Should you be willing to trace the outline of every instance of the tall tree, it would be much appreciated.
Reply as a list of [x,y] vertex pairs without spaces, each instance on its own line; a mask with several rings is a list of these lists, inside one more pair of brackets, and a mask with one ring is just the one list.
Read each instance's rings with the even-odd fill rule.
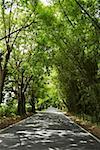
[[[0,103],[2,103],[3,93],[3,91],[5,79],[7,75],[7,67],[10,57],[11,54],[13,49],[14,49],[14,45],[16,44],[16,40],[21,31],[25,29],[26,28],[30,27],[34,22],[34,18],[33,16],[33,20],[28,21],[26,20],[29,20],[29,16],[30,16],[32,12],[29,10],[28,12],[28,7],[25,11],[24,8],[22,5],[23,3],[19,1],[15,1],[11,0],[12,1],[6,0],[8,1],[2,0],[2,3],[0,5],[0,15],[1,23],[0,21],[1,31],[1,36],[0,40],[1,42],[0,47],[1,45],[0,58]],[[26,26],[26,22],[30,22],[27,24]]]

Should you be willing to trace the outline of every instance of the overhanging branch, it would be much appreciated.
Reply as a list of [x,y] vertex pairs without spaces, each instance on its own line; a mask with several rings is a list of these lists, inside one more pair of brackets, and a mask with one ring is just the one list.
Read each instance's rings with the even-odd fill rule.
[[19,32],[26,28],[30,27],[33,23],[37,23],[34,21],[31,22],[31,23],[21,27],[18,29],[5,36],[1,38],[0,37],[0,41],[4,39],[17,32]]
[[66,11],[64,9],[61,2],[60,1],[60,0],[59,1],[59,3],[64,15],[67,19],[69,23],[70,23],[73,28],[74,28],[74,26],[72,22],[69,18]]
[[81,9],[82,10],[83,10],[86,15],[91,19],[94,25],[98,27],[99,30],[100,28],[100,26],[97,21],[95,17],[95,19],[91,17],[91,16],[83,6],[76,0],[75,1],[77,4]]

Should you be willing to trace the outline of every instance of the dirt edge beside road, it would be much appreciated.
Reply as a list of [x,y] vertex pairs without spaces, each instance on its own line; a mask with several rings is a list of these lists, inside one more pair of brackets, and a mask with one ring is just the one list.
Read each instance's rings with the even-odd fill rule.
[[89,132],[95,136],[99,139],[100,139],[100,126],[98,126],[89,122],[83,120],[78,117],[75,116],[69,113],[63,113],[76,123]]
[[0,118],[0,130],[10,126],[11,125],[15,124],[20,121],[27,118],[27,117],[31,117],[30,116],[34,114],[32,113],[28,113],[28,114],[22,117],[20,116],[13,116],[9,117],[3,116],[5,117]]

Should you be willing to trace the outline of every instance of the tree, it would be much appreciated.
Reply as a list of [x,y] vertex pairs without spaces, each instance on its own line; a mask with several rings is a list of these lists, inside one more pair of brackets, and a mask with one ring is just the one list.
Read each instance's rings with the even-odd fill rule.
[[[31,15],[31,11],[28,11],[28,8],[25,12],[24,7],[22,7],[22,4],[24,3],[17,1],[19,2],[15,1],[11,0],[12,1],[7,0],[9,1],[2,0],[2,4],[0,5],[0,9],[1,29],[1,35],[2,37],[0,39],[1,43],[0,45],[1,49],[0,56],[0,103],[2,103],[3,93],[3,91],[5,79],[7,75],[7,66],[10,59],[10,56],[13,50],[16,43],[16,40],[21,31],[29,27],[34,23],[34,19],[33,19],[30,24],[29,22],[26,26],[27,18],[29,21],[29,16]],[[23,18],[23,14],[24,12],[24,16]]]

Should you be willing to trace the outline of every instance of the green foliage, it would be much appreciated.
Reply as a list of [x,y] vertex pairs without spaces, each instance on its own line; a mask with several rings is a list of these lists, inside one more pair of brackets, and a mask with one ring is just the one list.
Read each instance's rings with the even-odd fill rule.
[[10,101],[6,104],[1,104],[0,107],[0,117],[7,116],[5,117],[15,116],[17,112],[17,107],[16,102],[12,101]]
[[[60,31],[61,36],[60,36],[63,42],[67,44],[60,43],[59,46],[59,51],[57,51],[55,58],[55,63],[57,67],[58,71],[58,76],[60,83],[61,94],[64,102],[67,107],[68,107],[69,111],[73,112],[77,114],[84,114],[92,116],[96,122],[100,121],[100,112],[99,114],[100,106],[100,100],[99,102],[100,96],[99,92],[100,84],[98,78],[98,73],[99,67],[98,69],[99,55],[100,51],[99,50],[99,39],[97,31],[98,31],[97,27],[97,24],[93,25],[95,24],[91,21],[91,18],[87,17],[85,13],[84,16],[80,11],[80,6],[73,2],[72,4],[74,7],[72,8],[70,1],[68,1],[69,5],[69,8],[63,1],[63,4],[64,8],[60,7],[61,11],[63,8],[63,19],[61,20],[67,19],[66,21],[61,24],[63,24],[62,28],[63,30],[62,34]],[[91,5],[87,5],[87,0],[84,4],[84,5],[81,3],[84,7],[87,6],[89,11],[91,6],[95,8],[97,4],[91,3]],[[71,26],[72,30],[69,29],[67,25],[69,23],[74,25],[74,27],[70,25]],[[64,28],[65,24],[66,24],[67,28]],[[61,40],[57,42],[57,46],[58,44]],[[76,12],[76,7],[78,7]],[[70,10],[67,12],[68,8]],[[93,14],[95,10],[93,10]],[[67,36],[63,35],[67,34]],[[67,14],[68,16],[64,15]]]

